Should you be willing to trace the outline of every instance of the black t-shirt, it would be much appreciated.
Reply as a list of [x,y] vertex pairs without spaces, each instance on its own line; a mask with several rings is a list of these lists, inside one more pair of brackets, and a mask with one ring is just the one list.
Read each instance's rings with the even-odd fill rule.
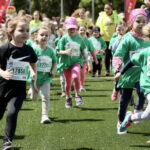
[[[32,63],[36,63],[37,59],[37,57],[32,47],[28,46],[24,44],[23,47],[17,47],[11,44],[12,43],[8,43],[0,47],[0,67],[2,70],[6,70],[7,62],[10,58],[11,56],[14,59],[20,58],[20,62],[21,61]],[[15,96],[19,95],[18,94],[23,92],[26,93],[26,81],[10,80],[6,80],[0,76],[0,97],[6,97],[10,96],[10,97]]]

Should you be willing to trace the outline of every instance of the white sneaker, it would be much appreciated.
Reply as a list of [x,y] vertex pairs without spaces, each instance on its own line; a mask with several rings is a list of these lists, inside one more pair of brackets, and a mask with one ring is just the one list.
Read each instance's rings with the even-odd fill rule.
[[80,92],[85,92],[86,91],[84,87],[82,86],[81,85]]
[[123,134],[127,134],[127,130],[125,131],[120,131],[120,127],[121,125],[118,121],[117,126],[117,134],[122,135]]
[[50,118],[48,116],[44,115],[43,115],[41,119],[41,122],[39,122],[43,124],[50,123],[51,122]]

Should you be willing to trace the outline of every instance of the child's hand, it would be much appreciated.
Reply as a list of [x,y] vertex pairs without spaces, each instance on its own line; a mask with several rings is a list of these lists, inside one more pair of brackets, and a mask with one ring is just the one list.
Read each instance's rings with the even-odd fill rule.
[[37,78],[36,74],[31,74],[32,79],[32,83],[34,90],[34,91],[38,93],[39,91],[37,87],[36,80],[37,82]]
[[119,71],[120,70],[122,65],[121,64],[117,64],[119,65],[115,66],[114,71],[115,69],[115,73]]
[[99,54],[104,52],[102,51],[104,50],[99,50],[98,52]]
[[115,76],[115,80],[118,81],[120,79],[121,75],[121,73],[119,71]]
[[98,60],[95,61],[96,65],[98,65]]
[[69,54],[68,55],[72,53],[72,48],[68,48],[70,49],[65,50],[65,54]]
[[50,71],[50,75],[53,79],[55,76],[53,70],[51,73]]
[[2,71],[1,75],[4,79],[9,80],[10,80],[13,75],[13,70],[11,69],[6,69],[8,70]]
[[38,93],[39,91],[37,87],[36,80],[32,80],[32,85],[35,92]]

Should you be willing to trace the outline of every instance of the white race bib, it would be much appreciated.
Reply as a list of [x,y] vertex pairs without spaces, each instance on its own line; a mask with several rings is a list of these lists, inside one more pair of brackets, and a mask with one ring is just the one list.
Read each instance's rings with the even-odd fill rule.
[[51,71],[52,63],[52,59],[50,57],[46,56],[40,56],[39,58],[38,56],[37,67],[37,71],[42,72],[50,72]]
[[150,55],[147,59],[147,76],[150,76]]
[[29,67],[29,63],[28,62],[20,61],[20,60],[25,58],[30,56],[25,56],[25,57],[13,59],[12,57],[7,61],[7,65],[6,69],[7,69],[11,68],[13,71],[13,75],[11,79],[11,80],[15,80],[26,81],[28,76]]

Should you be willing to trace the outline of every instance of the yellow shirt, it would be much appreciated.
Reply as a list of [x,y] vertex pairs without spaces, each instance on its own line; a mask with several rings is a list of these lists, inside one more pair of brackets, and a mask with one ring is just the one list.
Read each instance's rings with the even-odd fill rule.
[[104,35],[102,37],[104,40],[109,42],[112,36],[115,31],[115,27],[116,23],[122,20],[123,19],[119,18],[116,12],[117,11],[113,11],[112,15],[110,16],[109,16],[104,12],[99,13],[99,16],[96,23],[96,26],[99,26],[102,33],[103,31]]
[[38,27],[41,23],[40,19],[38,22],[35,22],[35,20],[31,20],[33,21],[30,21],[29,28],[30,26],[30,29],[34,27]]
[[92,26],[92,22],[87,18],[81,19],[82,18],[77,18],[77,20],[78,26],[85,25],[87,27]]

